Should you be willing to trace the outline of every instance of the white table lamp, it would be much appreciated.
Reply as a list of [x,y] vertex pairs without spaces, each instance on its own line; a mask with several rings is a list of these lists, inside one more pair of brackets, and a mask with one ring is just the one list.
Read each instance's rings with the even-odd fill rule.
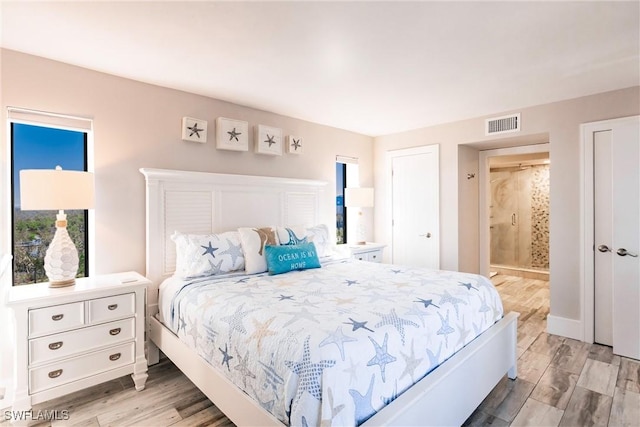
[[[374,207],[374,189],[366,187],[347,187],[345,190],[345,207],[356,207],[360,208],[367,207]],[[365,238],[364,225],[362,218],[362,210],[359,211],[358,232],[358,240],[357,244],[361,245],[366,244]]]
[[66,229],[67,224],[65,210],[83,209],[92,209],[94,205],[94,174],[82,171],[66,171],[57,166],[55,170],[20,170],[20,201],[22,210],[58,210],[55,224],[56,230],[54,237],[47,250],[44,261],[44,268],[50,283],[49,287],[61,287],[74,285],[79,263],[78,252]]

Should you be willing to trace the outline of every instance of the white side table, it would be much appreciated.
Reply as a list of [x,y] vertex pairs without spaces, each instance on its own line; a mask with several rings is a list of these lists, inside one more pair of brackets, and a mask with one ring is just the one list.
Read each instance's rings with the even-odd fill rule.
[[349,245],[348,247],[352,258],[363,261],[374,262],[382,262],[384,247],[385,249],[386,245],[372,242],[367,242],[366,244],[360,245]]
[[144,351],[146,289],[150,282],[135,271],[76,279],[75,286],[60,288],[49,288],[48,283],[14,286],[8,293],[7,305],[12,308],[14,315],[15,337],[14,384],[15,389],[13,411],[27,411],[35,404],[126,375],[131,373],[137,390],[144,389],[147,376],[147,362]]

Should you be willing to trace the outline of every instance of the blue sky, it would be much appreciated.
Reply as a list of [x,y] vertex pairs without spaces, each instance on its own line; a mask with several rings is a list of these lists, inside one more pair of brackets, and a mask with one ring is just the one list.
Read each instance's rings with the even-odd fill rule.
[[14,206],[20,206],[19,181],[19,171],[23,169],[53,169],[58,165],[67,170],[85,170],[84,157],[84,143],[85,133],[72,131],[14,123],[13,128],[14,194]]

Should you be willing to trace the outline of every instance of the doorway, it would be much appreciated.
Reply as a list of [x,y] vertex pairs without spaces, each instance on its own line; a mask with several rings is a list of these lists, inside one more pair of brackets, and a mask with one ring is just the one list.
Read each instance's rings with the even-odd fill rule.
[[549,152],[525,154],[497,156],[489,157],[490,223],[490,274],[502,274],[544,280],[548,280],[549,260],[549,205],[550,171]]
[[[538,203],[531,203],[530,197],[520,196],[516,191],[519,187],[526,188],[532,185],[526,183],[526,175],[533,176],[533,165],[545,165],[546,172],[540,173],[538,179],[548,181],[541,187],[547,187],[550,176],[549,143],[479,151],[479,266],[480,274],[489,277],[492,265],[507,269],[499,273],[510,275],[521,275],[528,274],[531,279],[549,280],[548,225],[550,218],[548,207],[548,190],[541,205],[546,212],[536,213],[532,222],[530,205],[536,206]],[[503,199],[492,208],[492,193],[497,193]],[[540,237],[539,232],[533,229],[532,224],[543,228],[544,237]],[[491,177],[491,166],[504,169]],[[533,268],[533,265],[544,265],[542,268]],[[531,242],[536,242],[536,247],[532,249]],[[534,256],[537,261],[532,263]],[[541,220],[544,224],[538,225]],[[526,171],[520,175],[520,171]]]

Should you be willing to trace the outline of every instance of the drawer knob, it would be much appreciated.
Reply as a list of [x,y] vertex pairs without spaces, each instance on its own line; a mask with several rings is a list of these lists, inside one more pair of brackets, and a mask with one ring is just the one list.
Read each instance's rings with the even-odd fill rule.
[[48,373],[49,378],[56,378],[60,376],[63,372],[63,369],[57,369],[59,370],[55,370]]
[[111,361],[115,361],[119,359],[121,357],[121,353],[117,353],[110,355],[109,358]]
[[53,315],[52,318],[53,321],[57,321],[61,320],[64,316],[64,314],[55,314],[57,315]]
[[121,328],[114,328],[109,331],[110,335],[114,336],[119,334],[121,332]]
[[61,348],[63,344],[63,342],[61,341],[58,342],[50,343],[48,346],[50,350],[56,350]]
[[112,311],[116,309],[117,309],[118,305],[119,304],[110,304],[112,305],[108,305],[108,310]]

